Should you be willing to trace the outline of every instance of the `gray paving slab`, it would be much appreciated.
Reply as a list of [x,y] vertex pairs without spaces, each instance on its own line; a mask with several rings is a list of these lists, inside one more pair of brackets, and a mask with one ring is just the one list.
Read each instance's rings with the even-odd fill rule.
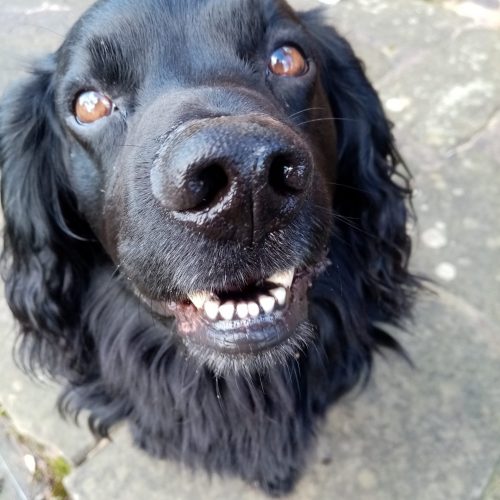
[[436,149],[445,157],[458,146],[466,142],[486,125],[500,109],[500,71],[498,71],[500,56],[500,30],[476,29],[465,30],[445,44],[437,46],[414,64],[403,66],[386,78],[380,88],[388,101],[387,106],[391,111],[391,105],[399,101],[400,105],[396,123],[397,129],[411,136],[417,143],[421,143]]
[[403,1],[393,0],[342,0],[327,10],[327,17],[351,42],[359,55],[366,63],[370,77],[376,80],[396,69],[413,63],[415,59],[421,58],[427,51],[432,50],[446,42],[454,35],[472,23],[469,19],[459,17],[451,11],[443,9],[443,1],[407,0]]
[[66,32],[79,15],[91,2],[78,0],[59,0],[55,2],[45,2],[33,0],[18,0],[14,1],[0,0],[0,18],[3,26],[0,32],[0,68],[0,89],[2,89],[10,82],[25,70],[35,60],[42,57],[56,49],[61,42]]
[[0,500],[28,500],[35,497],[40,491],[40,485],[34,482],[31,474],[26,467],[23,460],[24,452],[16,439],[9,431],[1,419],[0,421]]
[[415,204],[419,218],[419,226],[414,238],[417,250],[414,264],[451,290],[494,318],[499,319],[500,261],[500,185],[498,181],[498,159],[500,155],[500,146],[497,138],[500,132],[500,81],[497,69],[500,58],[500,33],[498,29],[471,27],[467,21],[449,41],[436,47],[422,58],[416,58],[412,64],[403,65],[378,84],[384,104],[396,126],[395,131],[404,154],[415,176]]
[[500,113],[485,131],[465,148],[458,151],[446,161],[436,163],[430,168],[417,170],[415,183],[419,188],[415,202],[419,215],[419,232],[415,239],[419,250],[416,255],[415,264],[456,294],[485,313],[500,324],[500,311],[498,307],[500,296],[500,184],[499,180],[500,136]]
[[381,95],[391,118],[396,125],[395,132],[403,153],[415,177],[415,206],[420,220],[414,240],[417,250],[413,264],[498,321],[500,317],[498,306],[500,291],[500,185],[498,181],[500,118],[500,74],[497,70],[500,59],[500,31],[496,29],[474,29],[463,30],[451,43],[438,47],[423,59],[399,69],[378,85]]
[[340,0],[336,2],[322,2],[307,0],[290,0],[291,5],[299,9],[306,10],[314,6],[324,7],[326,17],[339,31],[342,35],[346,36],[358,55],[366,64],[368,74],[372,80],[377,81],[394,71],[424,57],[427,52],[446,43],[450,38],[475,23],[469,18],[459,16],[452,11],[444,9],[442,1],[407,0],[403,1],[393,0]]
[[5,474],[5,470],[0,466],[0,500],[26,500],[26,497],[23,498],[24,493],[16,488],[14,483],[15,479],[13,480]]
[[485,492],[481,499],[482,500],[500,500],[500,463],[499,463],[492,474],[490,482],[487,487]]

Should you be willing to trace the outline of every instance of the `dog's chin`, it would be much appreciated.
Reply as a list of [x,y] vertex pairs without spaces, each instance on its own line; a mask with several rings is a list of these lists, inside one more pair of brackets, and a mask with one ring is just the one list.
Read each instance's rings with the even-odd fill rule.
[[177,334],[186,348],[188,354],[196,358],[202,365],[207,366],[218,375],[226,375],[232,373],[261,373],[277,364],[285,364],[289,358],[298,358],[314,336],[314,329],[308,320],[308,290],[311,284],[313,272],[289,270],[277,273],[267,278],[246,286],[237,288],[228,288],[222,291],[187,293],[187,299],[176,302],[158,301],[149,301],[149,305],[157,317],[175,317]]
[[256,374],[264,374],[277,366],[284,367],[292,360],[298,360],[306,351],[308,345],[312,343],[315,337],[315,328],[307,319],[298,324],[294,331],[289,333],[285,340],[266,349],[251,353],[231,353],[219,351],[205,344],[195,342],[188,338],[183,339],[188,354],[196,359],[200,365],[208,367],[216,376],[225,377],[236,375],[242,375],[250,377]]

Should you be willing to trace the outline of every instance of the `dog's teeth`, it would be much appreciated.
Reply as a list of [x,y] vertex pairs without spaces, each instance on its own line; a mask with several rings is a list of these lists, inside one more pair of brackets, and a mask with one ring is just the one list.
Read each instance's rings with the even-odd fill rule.
[[210,294],[207,292],[194,292],[196,293],[188,294],[188,297],[192,303],[196,306],[197,309],[203,309],[204,304],[210,299]]
[[273,312],[275,305],[275,299],[272,297],[268,295],[260,295],[259,298],[259,303],[265,313],[269,313]]
[[286,289],[283,287],[273,289],[269,292],[273,295],[277,302],[280,306],[284,306],[286,302],[286,298],[287,294]]
[[210,300],[206,302],[205,301],[204,308],[205,313],[209,319],[213,320],[217,319],[217,315],[218,317],[220,303],[214,300]]
[[290,270],[276,273],[266,280],[275,284],[280,285],[286,288],[290,288],[293,281],[294,273],[294,269]]
[[250,316],[254,317],[258,317],[260,313],[259,305],[255,302],[249,302],[248,305],[248,312]]
[[242,302],[237,304],[236,311],[237,315],[240,319],[244,319],[248,317],[249,311],[248,304],[244,302]]
[[232,320],[234,315],[235,310],[235,306],[234,302],[230,301],[228,301],[219,307],[219,312],[222,318],[228,321]]

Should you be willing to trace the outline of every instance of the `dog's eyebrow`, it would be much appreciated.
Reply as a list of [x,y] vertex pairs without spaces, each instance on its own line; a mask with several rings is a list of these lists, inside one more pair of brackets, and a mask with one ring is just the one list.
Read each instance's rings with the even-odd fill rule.
[[119,85],[127,89],[132,88],[137,81],[137,75],[134,69],[136,65],[130,62],[135,59],[133,53],[123,45],[118,43],[112,38],[108,36],[99,36],[89,40],[87,46],[88,52],[90,56],[90,73],[106,84],[115,85]]

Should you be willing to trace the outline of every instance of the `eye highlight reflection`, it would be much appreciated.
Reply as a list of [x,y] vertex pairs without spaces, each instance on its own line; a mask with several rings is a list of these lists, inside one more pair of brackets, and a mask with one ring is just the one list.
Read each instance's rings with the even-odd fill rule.
[[304,75],[308,70],[308,63],[300,50],[293,46],[286,45],[279,48],[272,53],[268,66],[270,71],[274,74],[278,76],[298,77]]
[[74,107],[74,115],[79,124],[90,124],[108,116],[113,112],[113,102],[103,94],[99,92],[91,90],[92,91],[84,91],[77,96]]

